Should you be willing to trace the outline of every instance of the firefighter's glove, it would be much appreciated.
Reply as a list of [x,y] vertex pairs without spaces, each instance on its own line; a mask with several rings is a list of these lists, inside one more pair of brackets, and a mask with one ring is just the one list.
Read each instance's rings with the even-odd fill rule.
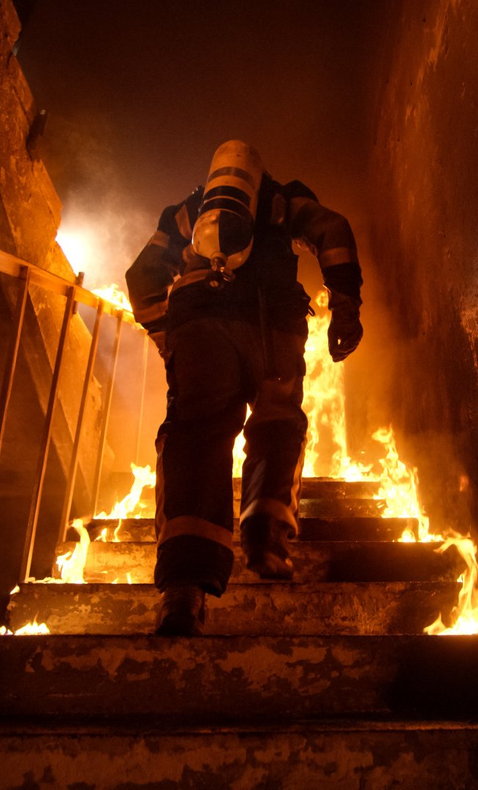
[[345,360],[358,346],[363,336],[363,329],[359,319],[360,302],[347,295],[334,291],[330,291],[329,308],[333,314],[328,330],[328,343],[330,355],[335,363]]
[[160,355],[164,361],[166,366],[171,358],[171,352],[167,346],[166,339],[166,332],[164,331],[149,332],[149,337],[153,340],[158,350]]

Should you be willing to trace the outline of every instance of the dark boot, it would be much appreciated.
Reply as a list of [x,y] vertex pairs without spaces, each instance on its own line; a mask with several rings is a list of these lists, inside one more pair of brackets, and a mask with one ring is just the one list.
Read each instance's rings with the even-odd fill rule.
[[202,634],[205,618],[205,591],[195,585],[179,585],[167,588],[164,592],[162,598],[162,603],[155,632],[156,635],[175,636],[197,636]]
[[246,567],[256,573],[262,578],[283,579],[290,579],[293,574],[293,566],[288,551],[288,538],[293,536],[293,531],[290,525],[266,514],[255,514],[245,519],[241,525],[241,546],[246,558]]

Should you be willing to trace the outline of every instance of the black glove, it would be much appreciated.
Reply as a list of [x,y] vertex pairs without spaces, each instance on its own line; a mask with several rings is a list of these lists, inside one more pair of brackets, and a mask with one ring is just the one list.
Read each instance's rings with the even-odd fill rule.
[[330,291],[329,308],[332,312],[332,316],[328,331],[328,342],[330,354],[334,362],[341,362],[358,347],[363,335],[363,329],[359,319],[360,301],[338,291]]

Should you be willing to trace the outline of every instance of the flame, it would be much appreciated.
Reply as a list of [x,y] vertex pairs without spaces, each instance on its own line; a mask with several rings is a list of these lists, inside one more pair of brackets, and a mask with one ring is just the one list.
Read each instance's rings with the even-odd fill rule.
[[127,296],[119,287],[115,282],[110,285],[94,289],[92,292],[96,295],[122,309],[132,312],[132,306]]
[[11,635],[19,636],[28,635],[45,635],[51,633],[46,623],[37,623],[37,614],[32,622],[29,622],[19,629],[14,632],[11,631],[4,626],[0,626],[0,636]]
[[[244,433],[242,431],[236,438],[233,449],[233,478],[240,478],[242,475],[242,466],[246,456],[244,451],[245,441]],[[250,406],[247,407],[246,422],[251,413]]]
[[86,583],[83,576],[90,540],[88,532],[84,527],[81,519],[74,519],[73,526],[80,535],[80,542],[76,544],[74,551],[59,556],[56,561],[61,575],[61,580],[66,583],[74,583],[79,584]]
[[[419,502],[418,489],[418,474],[417,470],[406,465],[400,460],[392,427],[378,429],[371,437],[383,446],[385,451],[385,456],[378,461],[383,470],[379,478],[380,488],[376,498],[385,500],[386,506],[382,513],[382,517],[413,518],[418,519],[418,539],[422,542],[439,541],[443,540],[443,536],[429,533],[429,520]],[[416,539],[414,533],[407,528],[400,539],[404,542],[411,542]]]
[[[334,363],[329,355],[327,332],[330,316],[327,310],[328,294],[324,289],[316,297],[316,302],[319,308],[319,314],[308,319],[309,332],[305,350],[305,358],[307,369],[307,375],[304,380],[304,395],[302,407],[307,415],[309,424],[303,476],[309,477],[322,476],[340,477],[346,456],[345,404],[343,381],[343,365]],[[244,458],[244,437],[242,432],[236,439],[233,454],[233,477],[240,477]],[[247,417],[251,414],[248,408]],[[347,467],[352,469],[349,462]]]
[[92,253],[92,245],[84,233],[76,234],[63,230],[59,230],[56,237],[57,244],[59,244],[68,260],[75,269],[82,269],[84,262]]
[[428,635],[473,635],[478,634],[478,566],[476,562],[477,547],[469,537],[464,537],[455,533],[449,537],[445,541],[436,551],[441,554],[451,546],[455,546],[466,563],[466,569],[457,581],[462,581],[462,587],[460,591],[457,605],[453,608],[451,615],[454,619],[454,624],[448,628],[443,623],[441,613],[435,622],[423,629]]
[[105,526],[101,531],[99,535],[95,538],[95,542],[99,541],[100,542],[106,542],[107,540],[107,534],[108,530]]
[[309,425],[304,467],[303,476],[312,477],[320,475],[334,477],[340,476],[343,459],[346,455],[345,403],[343,380],[343,363],[333,363],[329,353],[327,331],[331,315],[326,311],[328,299],[327,291],[320,291],[316,299],[319,309],[319,314],[308,319],[309,333],[305,349],[305,357],[307,372],[304,382],[304,395],[302,407],[308,417]]
[[[144,487],[154,488],[156,480],[155,472],[151,470],[150,466],[141,467],[131,462],[131,467],[134,477],[133,485],[130,492],[120,502],[116,503],[109,514],[104,511],[94,516],[98,519],[113,519],[138,518],[145,515],[145,510],[149,505],[140,502]],[[114,536],[116,541],[116,533],[120,526],[119,524]]]
[[37,624],[36,615],[33,622],[29,622],[21,628],[15,631],[14,636],[31,635],[36,635],[41,634],[45,635],[50,633],[48,626],[44,623]]

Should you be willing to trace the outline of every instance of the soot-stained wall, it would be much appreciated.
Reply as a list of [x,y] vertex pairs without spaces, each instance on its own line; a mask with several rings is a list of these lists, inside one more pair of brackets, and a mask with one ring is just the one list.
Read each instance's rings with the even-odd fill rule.
[[475,0],[402,0],[389,4],[379,31],[372,34],[379,50],[370,78],[370,157],[369,161],[371,268],[369,297],[374,305],[369,314],[367,353],[362,359],[361,372],[369,383],[366,413],[392,423],[407,457],[418,466],[423,497],[437,528],[446,525],[467,529],[476,518],[478,411],[478,64],[475,47],[478,30],[478,6]]

